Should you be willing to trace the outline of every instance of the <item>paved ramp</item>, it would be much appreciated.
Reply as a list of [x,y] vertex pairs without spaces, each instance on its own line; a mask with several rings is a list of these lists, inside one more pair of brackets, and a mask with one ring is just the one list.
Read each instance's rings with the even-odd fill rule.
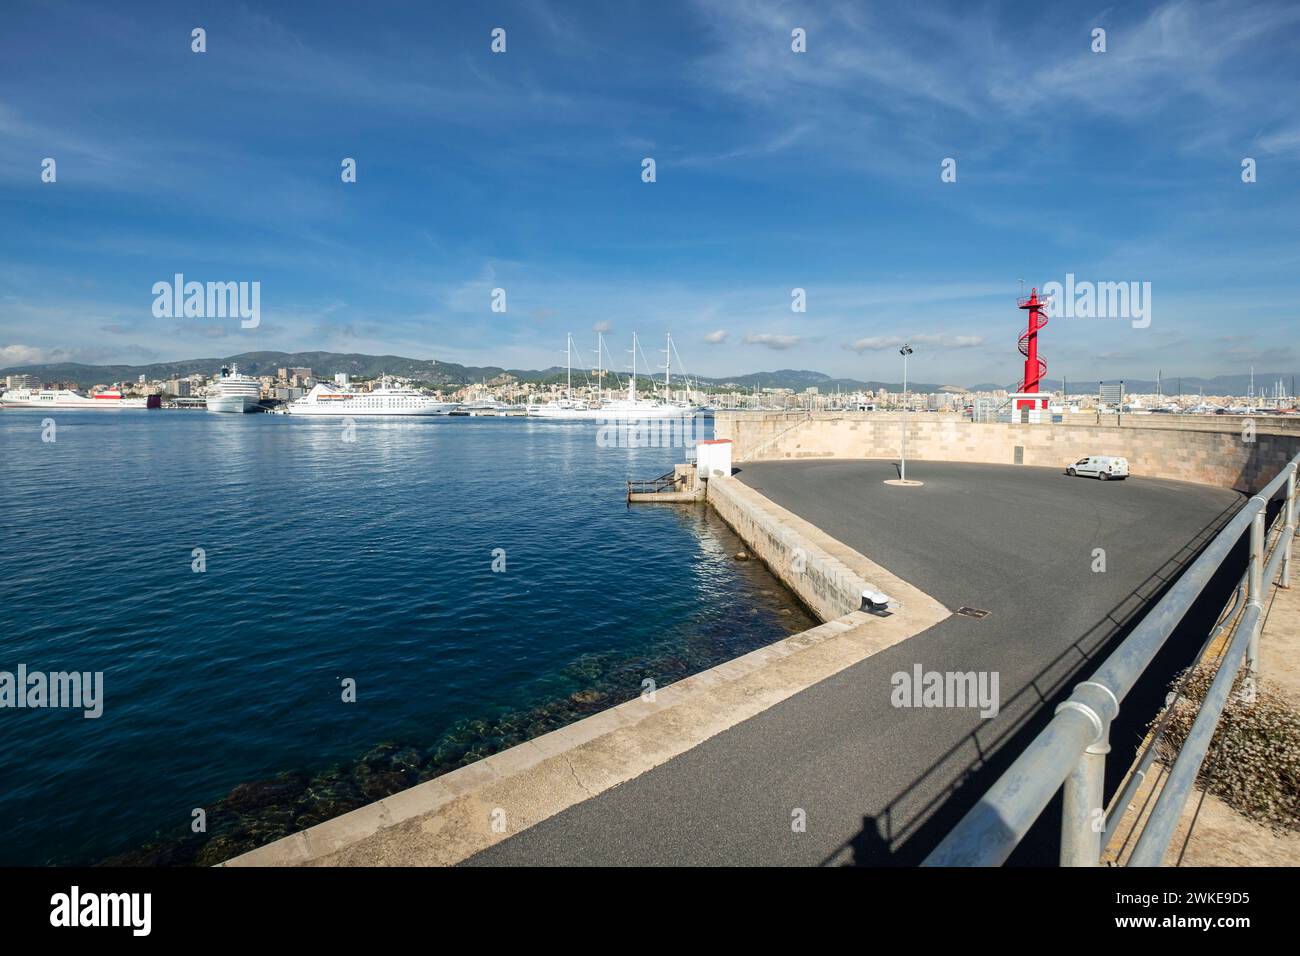
[[[471,858],[470,864],[787,864],[916,862],[1012,755],[1052,697],[1068,689],[1195,555],[1242,501],[1234,491],[1138,476],[1119,483],[1073,478],[1049,469],[932,462],[909,463],[908,476],[926,483],[912,488],[884,485],[896,470],[886,461],[808,461],[744,464],[739,479],[954,609],[963,605],[989,612],[983,619],[956,616],[833,676],[622,785],[577,805]],[[891,705],[891,676],[920,664],[924,670],[997,672],[1001,712],[986,721],[973,709],[901,709]],[[797,810],[807,816],[806,832],[796,832],[790,823]],[[1104,549],[1105,571],[1095,571],[1098,549]],[[971,785],[952,801],[963,780]]]

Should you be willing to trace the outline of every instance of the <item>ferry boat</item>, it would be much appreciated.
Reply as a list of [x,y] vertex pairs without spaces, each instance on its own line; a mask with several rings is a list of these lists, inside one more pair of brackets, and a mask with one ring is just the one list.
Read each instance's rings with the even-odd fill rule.
[[236,365],[221,368],[220,378],[208,388],[206,407],[209,412],[224,413],[245,413],[257,408],[261,394],[261,384],[259,380],[239,373]]
[[447,415],[459,407],[457,403],[440,401],[413,388],[385,383],[370,392],[359,391],[318,382],[308,394],[283,406],[290,415],[347,416],[410,416]]
[[39,389],[24,388],[4,391],[0,396],[0,407],[86,410],[113,410],[160,408],[160,396],[150,396],[146,398],[125,398],[119,389],[113,388],[87,396],[69,389]]

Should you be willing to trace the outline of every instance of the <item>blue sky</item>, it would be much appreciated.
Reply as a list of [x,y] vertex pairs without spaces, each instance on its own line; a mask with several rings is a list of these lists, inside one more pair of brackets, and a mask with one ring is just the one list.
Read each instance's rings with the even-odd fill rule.
[[[1295,370],[1300,264],[1300,7],[1292,3],[1176,2],[1162,4],[650,2],[390,3],[10,3],[0,28],[0,366],[48,361],[141,363],[264,349],[356,351],[515,367],[561,364],[567,331],[590,350],[597,324],[607,325],[616,356],[636,330],[650,355],[671,330],[689,370],[715,375],[788,367],[896,381],[900,339],[914,343],[913,379],[963,384],[1018,379],[1019,281],[1150,281],[1152,323],[1057,317],[1042,335],[1050,375],[1082,379]],[[155,319],[151,287],[179,272],[196,281],[260,281],[262,322],[255,330],[226,319]],[[341,182],[342,157],[357,159],[358,182]],[[492,288],[506,288],[508,312],[490,312]],[[207,53],[191,53],[192,28],[207,30]],[[41,182],[42,158],[57,159],[57,183]],[[1242,158],[1256,159],[1258,182],[1241,182]],[[492,28],[506,29],[506,53],[490,52]],[[807,53],[792,53],[790,31],[807,30]],[[957,160],[957,182],[940,182],[940,163]],[[642,158],[655,158],[657,182],[641,182]],[[790,311],[794,287],[806,289],[807,312]],[[1095,27],[1107,30],[1105,54],[1090,51]]]

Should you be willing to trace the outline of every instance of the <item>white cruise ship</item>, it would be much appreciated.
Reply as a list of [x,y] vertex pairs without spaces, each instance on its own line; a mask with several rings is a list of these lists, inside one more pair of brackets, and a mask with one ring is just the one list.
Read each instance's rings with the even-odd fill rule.
[[209,412],[226,413],[246,413],[257,407],[261,396],[261,384],[259,380],[239,373],[236,365],[221,368],[220,378],[208,388],[206,407]]
[[308,394],[286,405],[284,410],[293,415],[344,416],[411,416],[446,415],[459,407],[457,403],[442,402],[413,388],[384,384],[368,393],[318,382]]
[[120,390],[114,388],[88,396],[69,389],[35,389],[25,388],[4,391],[0,396],[0,408],[40,408],[44,409],[103,410],[143,409],[150,407],[160,407],[157,402],[151,406],[148,398],[124,398]]

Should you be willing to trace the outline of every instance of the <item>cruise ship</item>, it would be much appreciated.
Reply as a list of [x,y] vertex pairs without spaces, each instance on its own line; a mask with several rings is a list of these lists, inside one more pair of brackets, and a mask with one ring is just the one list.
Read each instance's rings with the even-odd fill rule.
[[221,368],[220,378],[208,388],[206,407],[209,412],[226,413],[245,413],[257,408],[261,394],[261,385],[259,380],[239,373],[236,365]]
[[157,408],[161,406],[158,395],[147,398],[124,398],[120,390],[113,388],[88,396],[69,389],[40,389],[23,388],[4,391],[0,396],[0,408],[29,408],[83,410],[115,410]]
[[308,394],[286,405],[284,410],[293,415],[346,416],[411,416],[446,415],[459,407],[457,403],[443,402],[410,387],[391,385],[386,383],[371,391],[365,392],[318,382]]

